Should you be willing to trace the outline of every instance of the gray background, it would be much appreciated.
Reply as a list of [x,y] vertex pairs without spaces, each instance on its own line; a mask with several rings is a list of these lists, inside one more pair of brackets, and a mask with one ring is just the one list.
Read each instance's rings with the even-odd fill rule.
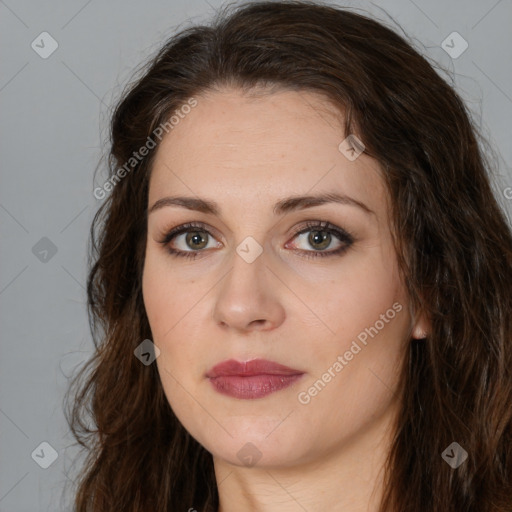
[[[0,78],[0,127],[1,163],[0,218],[2,239],[0,261],[0,303],[2,334],[2,349],[0,383],[0,512],[26,512],[71,510],[69,495],[62,495],[65,483],[78,467],[72,442],[62,411],[62,400],[72,371],[91,354],[93,346],[87,322],[85,288],[87,243],[92,216],[102,202],[93,197],[93,187],[103,184],[104,173],[99,173],[94,185],[93,172],[105,148],[105,138],[109,109],[136,67],[172,32],[191,23],[206,22],[220,1],[210,0],[136,2],[115,0],[32,1],[0,0],[1,73]],[[497,173],[494,182],[497,197],[510,216],[512,199],[505,191],[512,186],[511,160],[512,68],[512,0],[456,1],[385,0],[376,5],[366,1],[338,3],[363,9],[392,25],[380,7],[386,10],[417,43],[416,47],[452,73],[456,87],[472,111],[475,121],[496,151]],[[455,30],[470,44],[465,52],[454,60],[440,45]],[[42,47],[39,36],[45,30],[59,43],[56,51],[45,60],[30,46],[34,40]],[[49,462],[50,451],[40,443],[48,442],[59,455],[46,470],[34,461]],[[45,52],[51,47],[47,38],[44,44]]]

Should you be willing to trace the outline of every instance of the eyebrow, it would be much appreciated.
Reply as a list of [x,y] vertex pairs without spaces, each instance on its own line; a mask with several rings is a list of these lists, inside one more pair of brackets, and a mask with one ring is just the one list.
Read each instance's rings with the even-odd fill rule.
[[[376,213],[363,203],[346,195],[342,195],[335,193],[323,193],[316,195],[292,196],[279,201],[274,205],[273,209],[274,215],[282,215],[289,212],[308,208],[329,203],[335,203],[357,207],[366,213],[374,215]],[[177,206],[207,214],[219,216],[221,209],[215,201],[195,197],[179,196],[169,196],[157,200],[148,210],[148,215],[159,209],[169,206]]]

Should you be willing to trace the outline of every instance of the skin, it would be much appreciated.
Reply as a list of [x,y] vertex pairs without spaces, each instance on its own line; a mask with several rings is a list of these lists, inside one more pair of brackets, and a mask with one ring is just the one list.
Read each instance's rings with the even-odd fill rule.
[[[148,235],[143,281],[144,301],[154,341],[161,352],[156,362],[166,397],[181,423],[213,456],[222,512],[239,510],[268,511],[326,510],[360,512],[377,511],[382,492],[382,472],[399,403],[397,390],[398,374],[407,342],[429,330],[424,317],[412,318],[390,235],[389,203],[379,164],[364,153],[352,162],[337,148],[345,136],[340,114],[321,96],[311,92],[275,91],[269,94],[250,95],[235,89],[222,89],[197,97],[198,103],[163,139],[157,152],[150,180],[148,204],[150,208],[161,198],[173,195],[205,198],[219,203],[220,215],[212,215],[174,205],[154,210],[148,217]],[[215,392],[205,374],[214,365],[229,358],[244,361],[256,358],[268,359],[305,372],[299,382],[260,399],[241,400]],[[355,240],[343,254],[309,259],[303,255],[318,252],[306,238],[314,229],[299,237],[294,234],[307,221],[327,221],[353,234]],[[403,307],[345,366],[307,404],[299,403],[298,394],[310,388],[349,348],[358,335],[378,321],[397,302]],[[348,204],[328,203],[275,216],[272,205],[285,197],[335,191],[365,204],[373,213]],[[186,243],[186,234],[179,235],[167,245],[180,250],[201,252],[195,260],[172,256],[160,242],[170,229],[188,222],[203,222],[209,231],[207,248],[198,249],[198,241]],[[250,235],[264,251],[250,264],[235,249]],[[236,454],[249,442],[257,448],[244,448],[254,455],[261,454],[255,465],[247,466]],[[324,253],[347,244],[333,235]]]

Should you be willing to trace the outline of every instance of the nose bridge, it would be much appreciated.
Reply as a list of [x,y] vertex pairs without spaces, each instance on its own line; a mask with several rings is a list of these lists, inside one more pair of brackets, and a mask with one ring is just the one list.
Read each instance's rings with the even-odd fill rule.
[[231,270],[227,276],[231,286],[235,284],[235,288],[246,288],[255,287],[265,279],[265,275],[268,270],[266,266],[269,262],[268,248],[264,249],[265,242],[261,238],[265,235],[260,235],[257,240],[254,236],[249,235],[238,240],[233,247],[233,254],[230,262]]
[[215,300],[214,317],[217,322],[241,330],[250,328],[256,324],[260,327],[268,328],[275,327],[282,321],[284,315],[284,309],[276,292],[276,286],[271,286],[268,282],[270,271],[267,267],[269,260],[268,256],[261,245],[254,239],[248,237],[238,244],[232,258],[230,270],[221,283]]
[[228,273],[221,287],[221,294],[230,296],[232,299],[237,297],[248,305],[257,299],[261,300],[262,294],[260,288],[264,288],[266,280],[265,276],[266,264],[267,258],[260,244],[257,245],[261,248],[257,256],[255,244],[245,240],[236,247],[231,262],[231,269]]

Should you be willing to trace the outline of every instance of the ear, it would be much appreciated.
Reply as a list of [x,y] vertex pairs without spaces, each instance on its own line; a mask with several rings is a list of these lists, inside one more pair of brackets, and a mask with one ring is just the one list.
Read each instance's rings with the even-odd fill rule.
[[416,320],[414,320],[412,328],[411,335],[413,339],[423,339],[428,337],[431,332],[431,324],[426,314],[422,313],[417,316]]

